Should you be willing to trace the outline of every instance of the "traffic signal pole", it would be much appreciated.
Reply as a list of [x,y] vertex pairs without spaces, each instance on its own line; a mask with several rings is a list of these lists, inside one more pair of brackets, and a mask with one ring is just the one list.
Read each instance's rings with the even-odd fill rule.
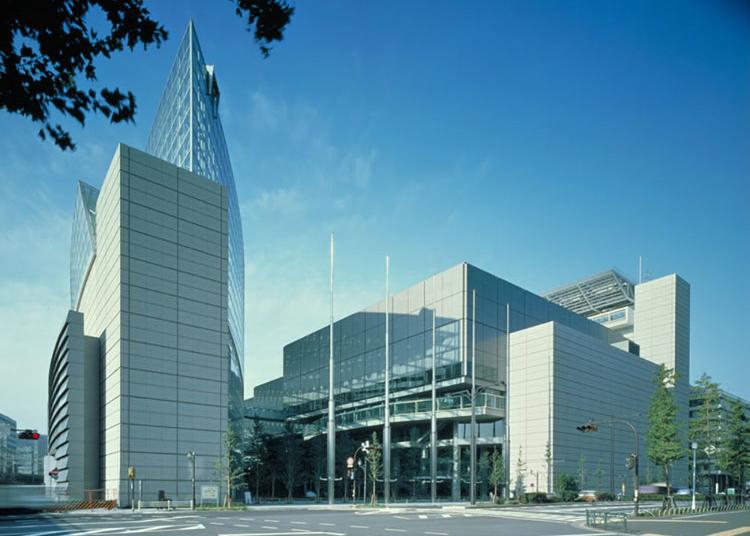
[[584,425],[577,427],[577,430],[586,433],[597,432],[599,424],[608,425],[617,423],[626,425],[630,428],[634,435],[635,444],[634,457],[634,475],[633,479],[634,497],[634,516],[639,516],[639,479],[640,443],[639,434],[635,426],[630,422],[626,420],[617,418],[611,418],[600,422],[589,421]]

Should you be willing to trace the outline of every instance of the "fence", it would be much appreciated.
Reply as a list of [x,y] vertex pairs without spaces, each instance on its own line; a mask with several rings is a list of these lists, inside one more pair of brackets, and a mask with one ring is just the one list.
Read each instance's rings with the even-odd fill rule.
[[614,529],[618,529],[626,532],[628,529],[628,514],[624,513],[592,510],[586,510],[586,525],[590,527],[601,528],[605,530]]

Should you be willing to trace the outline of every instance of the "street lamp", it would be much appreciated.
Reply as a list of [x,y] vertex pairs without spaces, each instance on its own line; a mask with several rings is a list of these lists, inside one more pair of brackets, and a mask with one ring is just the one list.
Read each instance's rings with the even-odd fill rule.
[[604,421],[596,422],[590,420],[584,425],[576,427],[578,430],[585,433],[596,432],[600,424],[610,424],[619,423],[628,426],[634,434],[635,444],[635,450],[634,454],[628,457],[628,467],[632,464],[634,471],[634,515],[638,517],[639,510],[639,435],[635,426],[627,420],[615,418],[610,418]]
[[191,510],[195,510],[196,496],[195,491],[195,451],[189,451],[186,455],[189,460],[190,460],[191,464],[191,475],[192,491]]
[[692,442],[691,447],[693,454],[693,463],[692,480],[693,484],[692,489],[692,493],[691,510],[696,511],[696,454],[698,446],[697,442]]

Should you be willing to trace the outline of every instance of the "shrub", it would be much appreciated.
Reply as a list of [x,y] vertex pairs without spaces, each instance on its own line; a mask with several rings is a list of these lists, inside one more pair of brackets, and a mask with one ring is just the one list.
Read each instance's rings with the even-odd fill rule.
[[616,499],[616,494],[609,492],[597,492],[596,495],[596,500],[599,501],[615,501]]
[[524,493],[524,503],[545,503],[550,502],[547,497],[547,494],[542,492],[533,492],[529,493]]

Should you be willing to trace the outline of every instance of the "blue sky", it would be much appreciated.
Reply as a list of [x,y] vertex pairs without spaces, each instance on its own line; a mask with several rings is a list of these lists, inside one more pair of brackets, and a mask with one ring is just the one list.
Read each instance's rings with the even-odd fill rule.
[[45,429],[46,379],[49,355],[69,304],[68,255],[74,184],[79,178],[99,187],[117,142],[143,147],[170,66],[189,17],[193,17],[207,62],[216,64],[221,90],[221,112],[237,182],[246,240],[246,389],[282,374],[282,345],[325,324],[327,316],[327,243],[330,230],[337,233],[337,316],[348,314],[382,297],[385,254],[392,256],[392,289],[400,289],[464,260],[533,291],[542,292],[614,266],[635,280],[639,255],[653,278],[676,271],[692,284],[692,380],[706,370],[727,389],[750,399],[750,365],[745,333],[750,307],[750,215],[750,11],[739,2],[299,2],[285,40],[264,61],[229,2],[146,1],[154,16],[168,28],[171,38],[159,49],[124,52],[98,64],[100,81],[134,91],[139,109],[135,124],[113,126],[93,115],[84,129],[71,128],[79,150],[67,154],[35,138],[36,126],[0,111],[0,330],[0,411],[29,426]]

